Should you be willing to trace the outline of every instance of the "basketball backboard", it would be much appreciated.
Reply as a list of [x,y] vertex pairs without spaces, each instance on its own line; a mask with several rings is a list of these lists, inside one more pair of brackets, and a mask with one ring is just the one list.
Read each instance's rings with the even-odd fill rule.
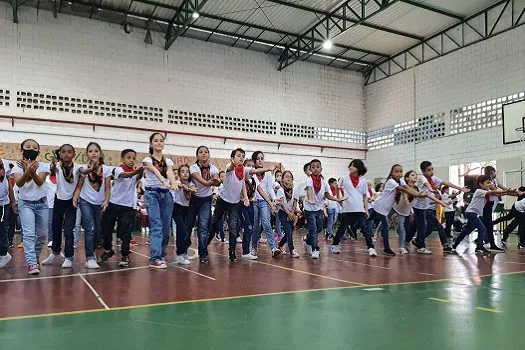
[[509,144],[521,142],[525,141],[525,101],[517,101],[503,105],[502,110],[503,138],[503,144]]

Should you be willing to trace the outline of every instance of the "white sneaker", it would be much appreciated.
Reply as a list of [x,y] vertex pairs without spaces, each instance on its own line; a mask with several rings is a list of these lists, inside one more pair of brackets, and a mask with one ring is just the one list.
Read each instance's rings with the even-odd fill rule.
[[426,248],[419,248],[421,249],[417,249],[417,253],[420,254],[427,255],[431,255],[432,253],[431,251]]
[[189,265],[190,263],[190,261],[185,258],[184,255],[177,255],[174,262],[175,264],[184,265]]
[[291,252],[292,257],[295,258],[299,258],[300,256],[295,249]]
[[414,245],[414,241],[411,241],[411,242],[407,244],[408,252],[409,250],[410,254],[415,254],[417,252],[417,248],[415,244]]
[[0,257],[0,268],[2,268],[6,266],[12,258],[10,254],[8,253],[6,253],[6,255]]
[[246,254],[243,254],[242,257],[243,259],[250,260],[257,260],[258,258],[257,256],[253,255],[250,253]]
[[52,247],[52,241],[49,241],[47,247],[50,247],[48,248]]
[[252,255],[257,257],[258,253],[257,255],[258,252],[257,249],[252,249],[250,253]]
[[63,263],[61,267],[65,269],[66,268],[72,268],[73,266],[73,262],[72,258],[65,258]]
[[61,253],[57,255],[56,255],[53,253],[51,253],[43,262],[42,260],[42,265],[51,265],[56,262],[64,258],[64,255]]
[[86,267],[89,269],[99,269],[100,267],[98,263],[97,263],[95,259],[91,259],[86,262]]
[[375,249],[373,248],[369,248],[368,251],[369,256],[373,257],[377,257],[377,253]]
[[316,250],[318,251],[313,251],[311,254],[312,259],[319,259],[320,255],[320,251]]
[[404,247],[400,247],[402,248],[399,248],[399,253],[402,254],[409,254],[408,250]]
[[144,235],[146,232],[146,230],[143,226],[141,229],[141,233]]
[[236,242],[238,243],[242,243],[242,238],[241,237],[237,237]]
[[307,241],[302,240],[303,246],[306,252],[310,255],[312,255],[312,247],[305,242]]
[[340,245],[331,245],[330,252],[331,250],[331,253],[335,254],[339,254],[341,253],[341,249]]

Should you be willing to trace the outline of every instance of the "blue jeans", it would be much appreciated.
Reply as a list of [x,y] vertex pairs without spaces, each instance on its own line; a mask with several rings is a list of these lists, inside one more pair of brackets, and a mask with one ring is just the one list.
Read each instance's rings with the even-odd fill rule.
[[48,233],[48,207],[47,200],[45,197],[37,201],[31,201],[19,200],[19,214],[21,219],[22,229],[24,233],[23,238],[24,249],[27,265],[35,265],[38,263],[40,254]]
[[8,230],[10,214],[10,205],[0,206],[1,215],[0,220],[0,256],[4,256],[7,254],[9,247],[9,239]]
[[380,229],[381,229],[382,239],[383,237],[384,250],[390,250],[389,241],[389,222],[388,217],[377,212],[376,212],[373,208],[369,210],[369,215],[368,222],[375,220],[379,220],[378,221],[381,226]]
[[405,246],[406,242],[406,234],[409,222],[409,216],[404,216],[398,213],[397,216],[398,221],[397,230],[399,245],[400,248]]
[[335,224],[337,220],[337,211],[334,207],[334,209],[327,209],[328,218],[327,221],[326,234],[327,236],[332,235],[333,235],[333,229]]
[[84,230],[85,236],[85,252],[87,261],[88,260],[96,258],[94,252],[96,243],[95,238],[96,231],[100,232],[101,220],[101,205],[95,205],[88,202],[81,198],[79,200],[79,207],[81,211],[81,220],[82,226]]
[[306,242],[308,245],[312,247],[312,251],[319,251],[320,249],[318,245],[318,234],[322,231],[324,223],[324,215],[322,210],[314,211],[309,211],[305,210],[304,212],[307,223],[308,232]]
[[279,213],[278,212],[275,216],[275,232],[276,232],[278,237],[281,238],[282,234],[283,236],[282,230],[282,226],[281,228],[282,223],[281,222]]
[[208,251],[207,247],[208,243],[208,239],[211,223],[211,216],[212,196],[206,197],[200,197],[192,196],[189,207],[188,213],[188,217],[186,222],[187,226],[186,227],[187,233],[186,235],[188,248],[191,244],[191,234],[197,220],[198,215],[197,231],[198,237],[198,252],[200,258],[208,258]]
[[167,245],[169,240],[173,208],[173,198],[167,188],[146,188],[144,199],[148,213],[150,232],[150,262],[154,262],[165,258]]
[[53,208],[48,208],[49,213],[48,215],[49,219],[48,226],[48,234],[47,238],[48,242],[52,241],[53,239],[53,229],[52,225],[53,221]]
[[478,229],[478,237],[476,241],[477,243],[477,249],[483,248],[484,242],[486,235],[486,229],[484,224],[480,217],[477,214],[470,212],[465,213],[465,218],[467,219],[467,223],[464,227],[462,231],[455,241],[453,248],[455,249],[465,237],[471,233],[474,229]]
[[76,215],[75,225],[74,232],[74,241],[76,242],[80,241],[81,231],[81,218],[82,216],[80,208],[77,208]]
[[254,225],[254,206],[253,202],[250,202],[250,205],[247,207],[242,204],[240,206],[241,212],[241,216],[243,223],[244,232],[243,235],[242,248],[243,254],[250,254],[250,243],[252,238]]
[[288,220],[288,216],[283,210],[279,210],[278,213],[277,218],[279,218],[279,227],[281,224],[285,226],[284,227],[285,234],[282,238],[279,243],[279,247],[282,248],[286,242],[287,244],[288,242],[288,246],[290,253],[294,250],[293,233],[293,222],[292,222]]
[[257,250],[258,244],[261,234],[261,227],[267,238],[270,248],[273,252],[276,248],[276,244],[275,239],[273,235],[271,224],[271,208],[267,202],[262,199],[258,199],[254,204],[254,227],[252,239],[252,249]]

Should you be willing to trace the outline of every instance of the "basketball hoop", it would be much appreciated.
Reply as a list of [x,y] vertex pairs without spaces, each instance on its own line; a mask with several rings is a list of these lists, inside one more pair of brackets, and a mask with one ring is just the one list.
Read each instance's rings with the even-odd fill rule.
[[525,141],[525,131],[524,127],[519,127],[515,129],[515,131],[521,143]]

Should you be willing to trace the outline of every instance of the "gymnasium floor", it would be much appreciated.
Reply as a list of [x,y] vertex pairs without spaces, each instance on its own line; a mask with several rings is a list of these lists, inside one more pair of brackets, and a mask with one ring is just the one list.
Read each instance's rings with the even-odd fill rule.
[[[119,269],[116,256],[99,271],[92,272],[82,267],[63,272],[60,267],[44,267],[39,277],[27,277],[22,250],[15,251],[13,261],[0,274],[0,349],[91,349],[95,346],[113,349],[153,349],[186,348],[223,350],[243,347],[249,349],[318,349],[322,347],[333,349],[496,349],[517,349],[522,347],[521,321],[525,310],[525,253],[518,252],[512,242],[507,253],[480,258],[468,252],[461,256],[444,256],[439,252],[438,241],[434,239],[431,244],[435,254],[431,256],[368,257],[362,241],[345,241],[341,255],[331,255],[323,240],[321,259],[316,261],[305,257],[294,259],[287,255],[272,260],[265,245],[261,246],[259,262],[241,261],[230,263],[227,257],[227,246],[215,242],[211,245],[210,264],[201,266],[196,260],[186,268],[172,266],[166,270],[152,270],[147,267],[148,246],[139,238],[139,246],[133,248],[131,269]],[[77,252],[80,261],[84,262],[82,245]],[[170,246],[170,258],[174,248]]]

